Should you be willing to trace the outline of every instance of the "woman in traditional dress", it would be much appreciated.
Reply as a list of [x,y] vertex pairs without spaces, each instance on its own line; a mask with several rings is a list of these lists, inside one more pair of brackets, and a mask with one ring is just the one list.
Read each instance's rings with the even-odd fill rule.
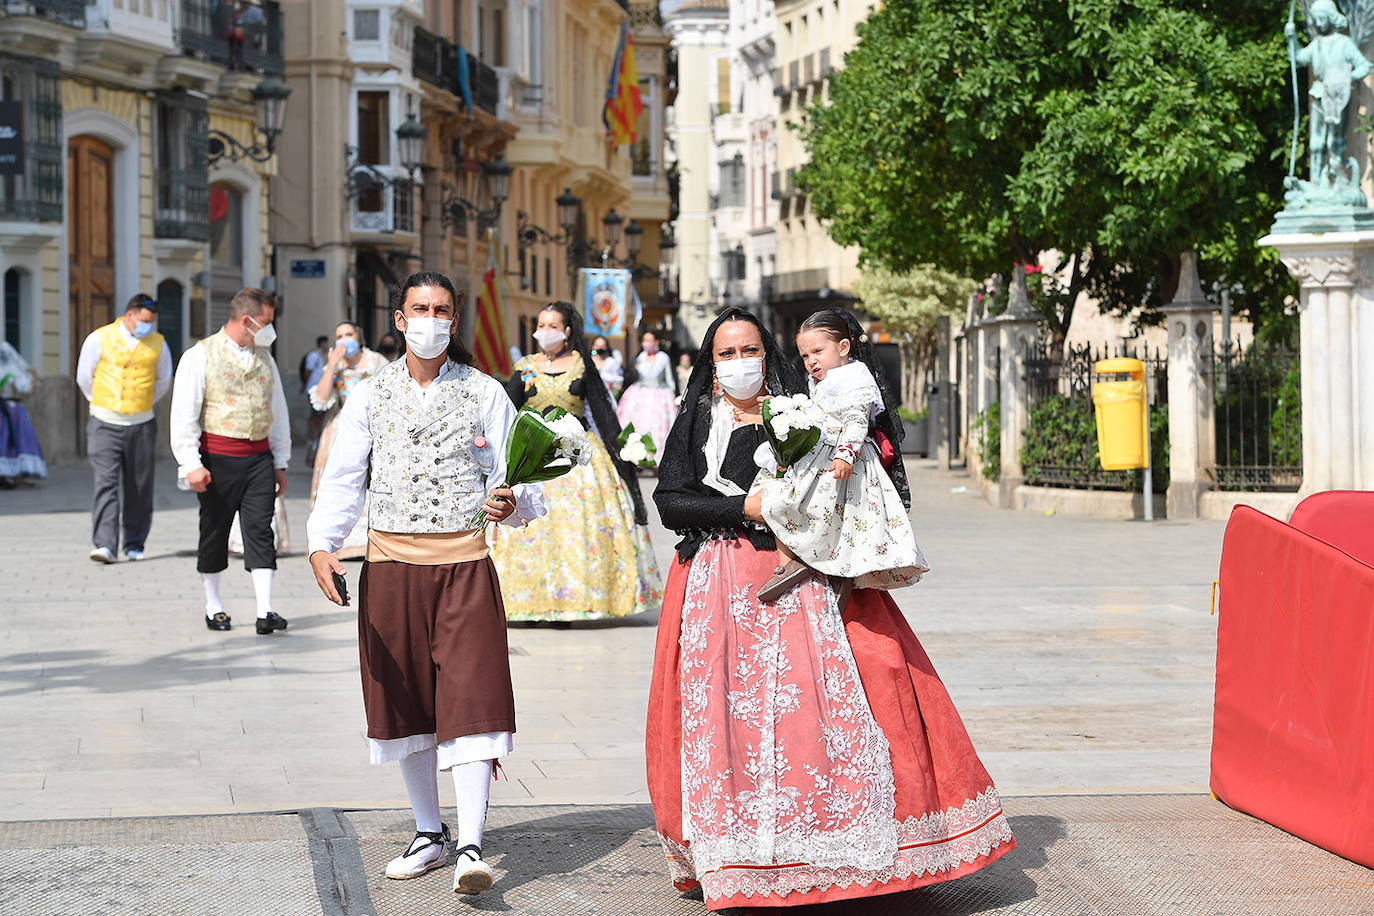
[[10,343],[0,339],[0,487],[13,488],[20,478],[44,479],[47,475],[46,465],[38,439],[27,410],[18,399],[33,392],[37,379],[37,373]]
[[814,574],[771,603],[760,602],[755,592],[773,570],[774,540],[761,521],[760,496],[745,494],[755,475],[754,451],[765,441],[760,417],[762,396],[800,393],[804,387],[770,334],[746,311],[731,308],[710,326],[664,454],[655,498],[665,525],[683,535],[666,585],[650,692],[646,742],[649,791],[673,883],[680,891],[702,885],[707,908],[793,906],[897,892],[962,876],[989,864],[1015,846],[999,797],[930,661],[887,591],[855,589],[841,615],[835,589],[826,578]]
[[641,340],[641,352],[636,356],[631,372],[626,374],[626,386],[616,408],[617,416],[622,427],[633,422],[635,433],[649,433],[660,457],[669,431],[677,414],[677,402],[675,376],[668,355],[658,349],[658,336],[652,331],[644,331]]
[[[347,321],[339,323],[335,331],[335,346],[330,350],[318,383],[307,390],[312,408],[326,414],[318,446],[312,479],[311,502],[312,509],[334,435],[334,424],[344,403],[356,385],[385,366],[388,361],[382,354],[365,346],[361,332],[356,324]],[[359,520],[335,556],[341,559],[361,558],[366,554],[367,534],[367,508],[365,503]]]
[[592,339],[590,352],[596,368],[613,399],[619,396],[624,380],[624,370],[619,353],[610,347],[608,339],[602,335]]
[[556,301],[540,312],[535,336],[540,352],[519,361],[506,389],[516,407],[530,406],[544,413],[556,406],[581,419],[591,430],[592,452],[590,463],[544,484],[548,514],[523,528],[492,529],[491,556],[498,570],[508,620],[565,622],[659,611],[663,583],[649,539],[646,511],[633,467],[606,449],[615,449],[620,429],[609,395],[580,335],[581,319],[569,304]]

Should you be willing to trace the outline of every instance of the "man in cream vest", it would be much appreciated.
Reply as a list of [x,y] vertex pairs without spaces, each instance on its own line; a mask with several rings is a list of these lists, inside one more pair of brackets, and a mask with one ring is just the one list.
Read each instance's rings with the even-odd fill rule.
[[156,320],[156,301],[141,292],[130,299],[122,317],[88,335],[79,354],[76,381],[91,407],[87,428],[88,453],[94,473],[91,560],[106,564],[116,562],[120,544],[121,484],[123,488],[123,538],[125,553],[130,560],[142,560],[152,520],[157,426],[153,407],[172,385],[172,359],[163,337],[152,329]]
[[275,498],[284,492],[291,448],[287,408],[281,378],[269,349],[274,339],[275,296],[268,291],[250,288],[239,291],[231,301],[229,318],[221,330],[185,352],[177,368],[171,411],[171,443],[181,481],[198,495],[201,510],[197,567],[206,595],[206,627],[212,630],[229,630],[232,624],[220,598],[220,574],[228,565],[228,540],[235,513],[239,515],[246,567],[253,581],[257,606],[256,633],[264,636],[287,627],[287,621],[271,609],[272,579],[276,564],[275,544],[271,526]]
[[334,555],[359,517],[366,493],[369,499],[367,556],[357,586],[362,683],[372,763],[398,760],[417,824],[414,840],[385,869],[388,878],[412,878],[443,865],[453,838],[441,820],[436,769],[452,771],[457,799],[457,861],[453,890],[470,895],[490,888],[494,874],[482,859],[481,844],[494,761],[510,752],[515,723],[504,615],[497,576],[483,537],[473,537],[473,519],[484,511],[489,519],[520,525],[544,512],[541,487],[502,488],[506,436],[517,412],[501,384],[469,366],[470,356],[456,338],[460,301],[448,277],[424,270],[409,276],[393,297],[395,323],[408,342],[406,355],[357,385],[336,420],[334,437],[308,526],[310,560],[320,590],[335,604],[345,604],[334,582],[346,570]]

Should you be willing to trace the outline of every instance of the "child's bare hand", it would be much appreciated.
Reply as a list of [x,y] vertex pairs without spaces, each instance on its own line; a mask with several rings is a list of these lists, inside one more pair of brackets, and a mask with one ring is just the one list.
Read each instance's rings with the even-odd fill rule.
[[853,465],[842,459],[837,458],[832,461],[830,469],[836,480],[847,480],[852,476],[853,470]]

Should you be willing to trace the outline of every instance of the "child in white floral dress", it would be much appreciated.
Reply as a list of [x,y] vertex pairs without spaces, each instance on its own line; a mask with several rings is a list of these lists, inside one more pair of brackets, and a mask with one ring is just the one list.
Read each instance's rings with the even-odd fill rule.
[[[815,571],[845,580],[842,591],[847,595],[848,587],[892,589],[912,584],[929,568],[915,538],[904,501],[885,468],[870,428],[885,409],[882,392],[871,368],[856,352],[867,340],[851,316],[839,309],[827,309],[809,316],[795,338],[810,380],[811,398],[824,414],[822,438],[814,449],[779,476],[765,466],[753,487],[762,492],[762,517],[779,544],[779,568],[758,593],[760,600],[773,601]],[[757,456],[763,466],[771,450],[765,446]]]

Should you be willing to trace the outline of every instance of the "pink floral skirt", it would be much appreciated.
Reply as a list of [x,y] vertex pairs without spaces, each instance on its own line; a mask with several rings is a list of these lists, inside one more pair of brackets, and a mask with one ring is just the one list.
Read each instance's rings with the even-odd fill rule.
[[817,575],[773,603],[760,603],[753,594],[772,572],[776,555],[756,550],[745,540],[710,540],[691,562],[672,565],[659,622],[646,740],[649,790],[674,886],[683,891],[701,884],[708,908],[800,905],[898,892],[959,877],[988,865],[1016,846],[996,792],[946,691],[915,636],[886,591],[855,590],[841,618],[828,581]]
[[636,433],[648,433],[658,450],[657,454],[661,456],[666,439],[677,414],[676,399],[671,388],[650,387],[637,383],[630,386],[622,395],[615,410],[622,428],[632,422]]

